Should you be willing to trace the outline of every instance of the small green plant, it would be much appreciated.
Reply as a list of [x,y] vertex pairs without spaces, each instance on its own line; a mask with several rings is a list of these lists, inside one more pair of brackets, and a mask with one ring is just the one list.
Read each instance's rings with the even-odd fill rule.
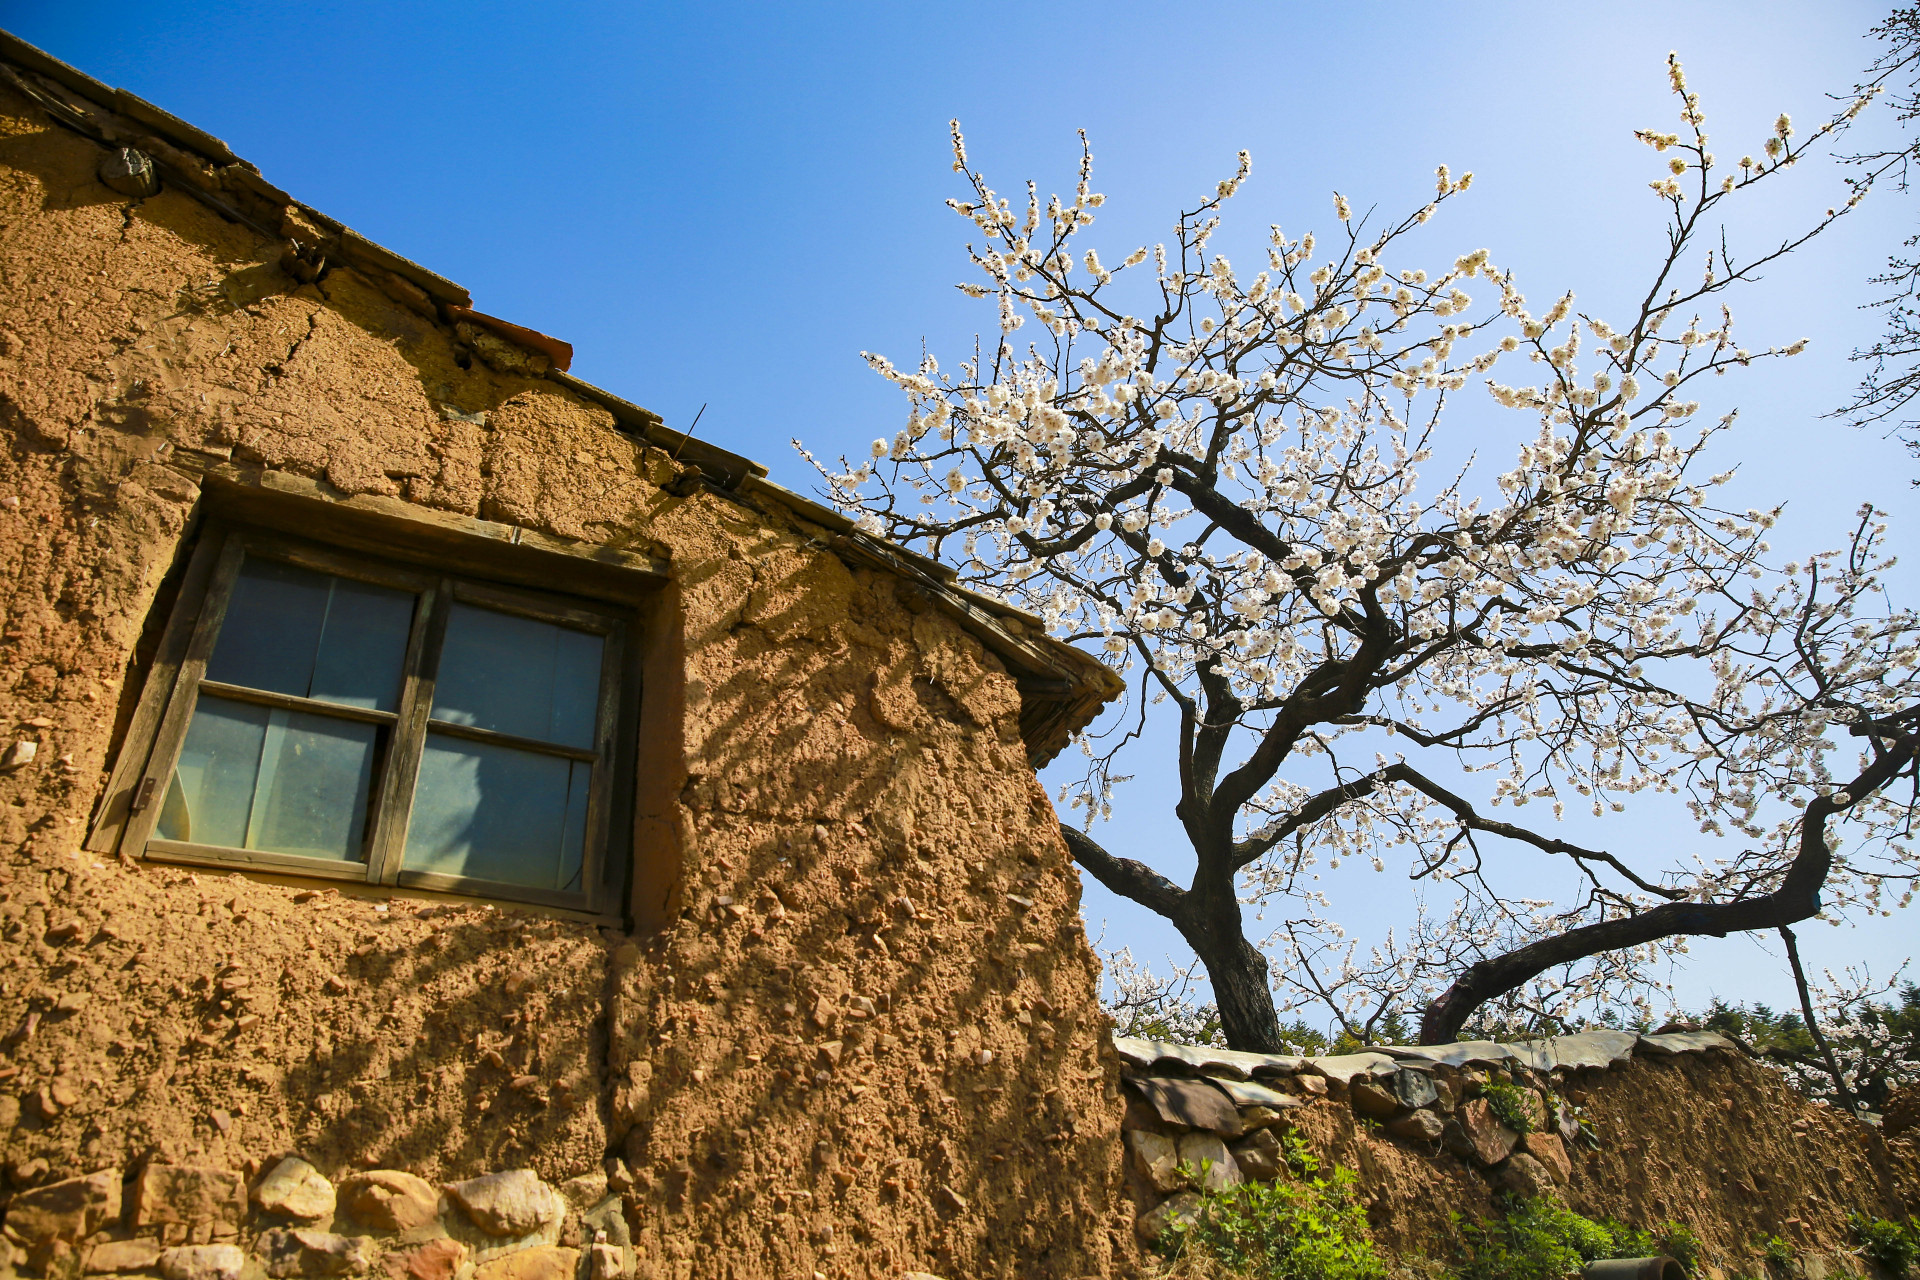
[[1548,1199],[1507,1201],[1501,1218],[1466,1224],[1455,1217],[1465,1249],[1459,1280],[1570,1280],[1585,1262],[1612,1255],[1613,1235],[1605,1226],[1587,1219]]
[[1534,1128],[1532,1111],[1524,1090],[1512,1084],[1490,1083],[1482,1088],[1482,1094],[1495,1117],[1503,1124],[1517,1133],[1526,1134]]
[[1283,1130],[1280,1136],[1282,1161],[1295,1178],[1308,1178],[1319,1172],[1322,1163],[1315,1154],[1309,1141],[1296,1130]]
[[1758,1245],[1759,1251],[1769,1273],[1775,1276],[1782,1276],[1791,1274],[1797,1253],[1791,1243],[1776,1235],[1770,1235],[1760,1239]]
[[[1656,1252],[1672,1257],[1690,1277],[1699,1275],[1703,1254],[1703,1248],[1698,1236],[1690,1227],[1682,1223],[1670,1221],[1664,1224],[1659,1235],[1654,1242],[1657,1246]],[[1645,1256],[1638,1254],[1617,1254],[1614,1256]]]
[[1697,1273],[1701,1247],[1692,1230],[1683,1224],[1668,1221],[1656,1232],[1611,1220],[1591,1221],[1552,1200],[1505,1200],[1501,1219],[1462,1225],[1455,1217],[1467,1254],[1457,1280],[1567,1280],[1578,1273],[1583,1264],[1604,1258],[1641,1257],[1665,1254],[1674,1258],[1690,1276]]
[[1904,1223],[1885,1219],[1870,1218],[1857,1213],[1849,1213],[1849,1222],[1862,1255],[1893,1275],[1903,1275],[1920,1257],[1920,1217],[1909,1216]]
[[1283,1155],[1294,1178],[1250,1183],[1204,1194],[1193,1223],[1175,1225],[1163,1239],[1162,1250],[1175,1259],[1191,1251],[1203,1254],[1225,1272],[1266,1280],[1387,1280],[1388,1270],[1373,1246],[1363,1209],[1354,1192],[1355,1175],[1337,1167],[1329,1177],[1318,1177],[1320,1162],[1296,1135],[1283,1138]]
[[1612,1239],[1603,1257],[1644,1257],[1657,1255],[1665,1252],[1656,1240],[1653,1233],[1643,1228],[1630,1226],[1613,1219],[1603,1219],[1600,1224]]

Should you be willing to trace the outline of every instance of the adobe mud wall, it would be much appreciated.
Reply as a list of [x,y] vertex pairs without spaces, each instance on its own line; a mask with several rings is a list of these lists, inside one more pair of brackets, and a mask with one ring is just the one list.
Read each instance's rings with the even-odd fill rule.
[[[1119,1156],[1117,1073],[1077,907],[1078,883],[1027,760],[1016,681],[980,643],[889,575],[852,567],[824,549],[830,535],[782,507],[679,484],[686,469],[620,431],[606,409],[549,380],[490,368],[486,342],[396,286],[340,265],[303,284],[286,243],[229,221],[175,189],[128,200],[96,180],[103,150],[0,85],[0,753],[0,1130],[8,1198],[96,1172],[93,1207],[14,1231],[18,1266],[78,1267],[93,1245],[139,1235],[114,1264],[151,1271],[159,1247],[234,1240],[229,1177],[256,1184],[290,1154],[337,1182],[379,1167],[446,1182],[525,1167],[552,1185],[610,1176],[632,1247],[620,1262],[645,1277],[1109,1274],[1133,1249]],[[81,847],[212,476],[243,490],[290,476],[336,501],[370,496],[666,559],[684,671],[647,693],[661,803],[641,814],[637,843],[670,872],[657,932],[636,935],[526,910],[123,862]],[[142,1179],[189,1188],[163,1221],[139,1216]]]
[[[1768,1275],[1757,1243],[1777,1234],[1801,1257],[1805,1273],[1869,1274],[1853,1249],[1848,1214],[1898,1219],[1920,1210],[1920,1128],[1881,1130],[1802,1096],[1718,1035],[1599,1032],[1505,1047],[1481,1042],[1310,1059],[1247,1054],[1121,1039],[1128,1102],[1125,1139],[1139,1235],[1152,1239],[1196,1203],[1177,1165],[1207,1169],[1216,1183],[1280,1176],[1278,1131],[1301,1135],[1321,1162],[1354,1171],[1376,1244],[1416,1275],[1454,1263],[1460,1238],[1452,1214],[1471,1220],[1495,1217],[1497,1195],[1551,1196],[1584,1215],[1653,1230],[1677,1221],[1698,1235],[1709,1280]],[[1524,1135],[1505,1126],[1483,1095],[1488,1085],[1511,1085],[1532,1123]]]

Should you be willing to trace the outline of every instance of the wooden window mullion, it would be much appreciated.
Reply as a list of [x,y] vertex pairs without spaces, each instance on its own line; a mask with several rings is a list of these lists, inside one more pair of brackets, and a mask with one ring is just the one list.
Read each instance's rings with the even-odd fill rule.
[[368,879],[372,883],[392,886],[398,882],[419,769],[425,743],[439,661],[453,595],[450,580],[443,579],[421,593],[405,659],[400,713],[387,749],[369,846]]
[[615,733],[620,707],[621,667],[625,657],[625,629],[618,620],[613,620],[605,643],[596,710],[596,759],[592,769],[581,872],[581,886],[589,908],[598,910],[604,898],[602,864],[607,849],[611,791],[616,740]]

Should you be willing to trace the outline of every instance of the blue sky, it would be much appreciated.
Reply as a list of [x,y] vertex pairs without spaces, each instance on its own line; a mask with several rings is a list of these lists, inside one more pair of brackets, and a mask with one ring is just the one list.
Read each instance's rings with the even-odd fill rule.
[[[0,26],[219,135],[298,197],[472,289],[478,308],[573,341],[576,373],[686,425],[704,403],[700,435],[764,461],[789,486],[814,487],[789,438],[831,454],[893,432],[903,411],[858,352],[916,358],[923,338],[951,364],[990,312],[956,297],[967,225],[948,211],[947,119],[962,119],[973,156],[1002,190],[1070,188],[1079,127],[1091,132],[1105,208],[1092,240],[1110,260],[1167,235],[1175,209],[1229,173],[1239,147],[1254,153],[1253,177],[1229,213],[1241,231],[1328,225],[1332,189],[1396,212],[1426,198],[1436,162],[1478,174],[1473,191],[1427,229],[1435,264],[1484,244],[1540,298],[1572,287],[1583,305],[1616,315],[1659,241],[1653,156],[1629,138],[1634,126],[1671,127],[1662,60],[1680,51],[1725,154],[1754,150],[1781,109],[1810,125],[1874,55],[1863,35],[1883,10],[1864,4],[871,4],[188,4],[0,0]],[[1915,223],[1912,199],[1890,194],[1778,269],[1735,312],[1751,345],[1813,337],[1807,356],[1716,385],[1715,412],[1744,407],[1734,452],[1749,502],[1792,501],[1777,547],[1798,552],[1834,542],[1862,500],[1913,516],[1915,463],[1893,443],[1822,419],[1853,383],[1844,355],[1875,332],[1865,279]],[[1700,944],[1680,980],[1685,997],[1784,998],[1781,963],[1746,940]],[[1100,833],[1116,851],[1179,867],[1164,771],[1145,758],[1121,821]],[[1908,953],[1911,920],[1805,933],[1814,966],[1868,960],[1882,970]],[[1810,164],[1736,230],[1754,244],[1834,200],[1836,175]],[[1090,926],[1150,957],[1178,948],[1171,931],[1089,886]],[[1614,839],[1650,847],[1690,834],[1659,815],[1622,824]],[[1507,446],[1514,425],[1474,417],[1456,447]],[[1383,905],[1351,913],[1361,933],[1393,917]]]

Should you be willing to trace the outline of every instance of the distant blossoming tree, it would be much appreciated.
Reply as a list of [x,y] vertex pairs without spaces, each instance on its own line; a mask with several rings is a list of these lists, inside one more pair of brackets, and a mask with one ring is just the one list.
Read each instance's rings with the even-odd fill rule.
[[[1836,413],[1861,426],[1884,424],[1904,440],[1908,450],[1920,458],[1920,418],[1914,414],[1920,397],[1920,258],[1913,257],[1920,235],[1907,237],[1899,252],[1890,256],[1885,270],[1869,282],[1886,291],[1871,304],[1885,314],[1886,330],[1877,342],[1852,354],[1865,368],[1854,398]],[[1876,93],[1891,88],[1891,114],[1910,131],[1920,116],[1920,7],[1900,6],[1870,32],[1883,46],[1856,93]],[[1869,180],[1892,174],[1900,189],[1907,190],[1912,179],[1911,164],[1920,157],[1920,138],[1909,134],[1897,143],[1846,157],[1866,171]]]
[[[868,357],[912,402],[906,426],[867,460],[822,468],[831,496],[864,526],[959,564],[963,580],[1019,603],[1137,679],[1139,698],[1083,745],[1091,762],[1062,831],[1076,860],[1102,884],[1171,920],[1207,968],[1225,1040],[1243,1050],[1282,1050],[1278,1007],[1320,1001],[1363,1041],[1388,1019],[1417,1010],[1425,1042],[1448,1040],[1490,999],[1549,1022],[1644,991],[1651,960],[1691,935],[1769,929],[1820,913],[1905,904],[1913,884],[1911,780],[1920,739],[1915,616],[1883,600],[1884,522],[1865,509],[1845,549],[1774,567],[1764,538],[1777,513],[1716,504],[1729,474],[1706,474],[1710,444],[1735,428],[1732,416],[1703,425],[1689,396],[1701,378],[1803,348],[1740,349],[1720,297],[1842,216],[1862,192],[1768,252],[1738,260],[1714,234],[1719,206],[1769,180],[1853,117],[1865,96],[1800,142],[1784,115],[1756,153],[1723,175],[1708,150],[1698,102],[1672,61],[1681,130],[1637,135],[1662,156],[1654,191],[1670,212],[1668,241],[1631,316],[1611,326],[1561,296],[1538,315],[1483,249],[1430,272],[1408,265],[1404,241],[1471,182],[1440,167],[1432,203],[1373,231],[1336,195],[1331,236],[1270,234],[1264,267],[1251,277],[1210,247],[1222,207],[1245,183],[1249,161],[1176,226],[1175,242],[1108,261],[1079,243],[1101,204],[1084,157],[1074,198],[1013,204],[973,169],[955,123],[954,159],[971,192],[949,202],[984,238],[970,253],[984,279],[959,288],[998,306],[998,339],[945,373],[930,356],[911,371]],[[1198,864],[1187,886],[1101,847],[1092,824],[1108,814],[1118,758],[1165,705],[1177,719],[1178,818]],[[1350,856],[1399,865],[1445,903],[1364,952],[1335,925],[1315,872]],[[1683,796],[1702,835],[1629,851],[1585,848],[1496,809],[1615,811],[1644,791]],[[1419,471],[1470,386],[1520,417],[1512,467],[1486,479],[1471,467],[1430,486]],[[1580,892],[1554,903],[1503,893],[1486,841],[1577,869]],[[1264,951],[1246,933],[1248,906],[1286,908]],[[1041,336],[1017,351],[1013,335],[1031,321]]]

